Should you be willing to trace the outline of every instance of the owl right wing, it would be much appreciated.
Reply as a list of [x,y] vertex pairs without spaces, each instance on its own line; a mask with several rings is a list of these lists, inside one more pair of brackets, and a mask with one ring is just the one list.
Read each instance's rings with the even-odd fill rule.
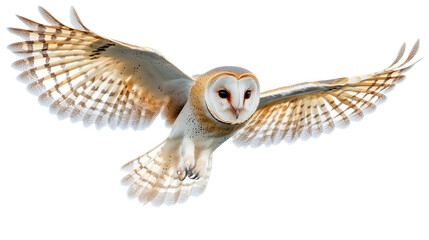
[[351,120],[362,118],[365,112],[375,109],[375,104],[386,97],[381,93],[392,88],[397,83],[404,78],[403,73],[415,64],[407,64],[417,53],[419,41],[417,41],[406,59],[400,63],[405,51],[405,43],[401,48],[394,62],[387,68],[381,71],[370,74],[352,77],[346,77],[330,80],[304,83],[272,90],[262,93],[258,109],[246,125],[233,136],[234,142],[240,146],[250,145],[254,147],[264,145],[276,144],[283,140],[291,142],[301,138],[307,138],[311,136],[318,136],[322,133],[330,131],[335,127],[347,126]]
[[27,40],[9,45],[9,49],[15,53],[26,57],[15,62],[13,66],[23,71],[18,78],[28,84],[28,90],[39,96],[39,102],[50,107],[50,111],[62,118],[70,117],[73,121],[83,121],[85,126],[93,124],[100,128],[108,124],[113,130],[117,127],[125,128],[130,127],[137,129],[149,126],[156,117],[161,113],[168,124],[172,124],[185,103],[194,80],[186,75],[168,61],[159,53],[153,49],[134,46],[102,37],[94,33],[84,26],[72,7],[72,18],[80,29],[75,29],[62,24],[43,8],[38,7],[42,15],[52,26],[38,23],[23,17],[18,16],[31,30],[8,28],[11,32],[20,36]]

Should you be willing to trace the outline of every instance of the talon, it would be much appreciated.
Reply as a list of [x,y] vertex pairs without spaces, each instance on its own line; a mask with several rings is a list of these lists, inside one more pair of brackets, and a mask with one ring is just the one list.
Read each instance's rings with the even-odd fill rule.
[[188,174],[188,170],[186,169],[183,171],[179,171],[179,170],[177,171],[178,179],[181,181],[183,181],[186,177]]
[[180,181],[186,180],[185,179],[188,174],[188,170],[185,169],[184,171],[178,170],[176,171],[177,177]]
[[199,172],[195,173],[192,173],[189,177],[190,179],[194,179],[195,180],[199,179]]

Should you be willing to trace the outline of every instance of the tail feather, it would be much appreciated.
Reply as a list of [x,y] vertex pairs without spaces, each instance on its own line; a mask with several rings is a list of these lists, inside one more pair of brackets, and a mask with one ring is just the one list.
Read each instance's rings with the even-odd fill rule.
[[178,143],[170,139],[163,142],[148,152],[124,165],[122,168],[130,171],[122,180],[122,184],[129,186],[128,195],[131,198],[137,198],[143,204],[150,202],[155,205],[168,204],[173,204],[186,201],[190,195],[199,195],[203,192],[207,185],[211,169],[211,164],[212,158],[207,159],[206,164],[206,170],[204,176],[197,180],[188,178],[180,181],[176,172],[177,166],[179,162],[179,150]]

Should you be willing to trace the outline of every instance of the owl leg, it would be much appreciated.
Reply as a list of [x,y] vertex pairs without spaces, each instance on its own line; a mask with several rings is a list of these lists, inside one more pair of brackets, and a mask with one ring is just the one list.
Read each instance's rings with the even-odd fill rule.
[[195,146],[193,142],[191,140],[187,139],[183,139],[181,149],[181,151],[179,163],[177,168],[177,172],[179,179],[179,180],[183,181],[186,177],[191,175],[190,174],[191,170],[195,167],[195,158],[194,154],[195,150]]
[[196,159],[195,165],[188,173],[189,178],[193,179],[197,179],[196,180],[205,175],[206,167],[206,165],[212,153],[212,150],[210,149],[205,149],[203,150],[198,153],[197,161]]

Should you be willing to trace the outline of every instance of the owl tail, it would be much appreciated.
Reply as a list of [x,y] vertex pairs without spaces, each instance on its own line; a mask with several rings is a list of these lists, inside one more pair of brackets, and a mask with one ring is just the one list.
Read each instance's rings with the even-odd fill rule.
[[177,174],[177,168],[180,158],[180,147],[181,141],[166,139],[156,147],[139,157],[126,164],[121,168],[131,172],[122,179],[122,184],[129,186],[128,193],[128,197],[133,198],[138,197],[139,201],[144,204],[151,202],[155,205],[168,204],[173,204],[186,201],[190,195],[200,195],[204,190],[207,185],[211,169],[212,160],[211,156],[207,159],[205,173],[198,180],[187,178],[180,180]]

